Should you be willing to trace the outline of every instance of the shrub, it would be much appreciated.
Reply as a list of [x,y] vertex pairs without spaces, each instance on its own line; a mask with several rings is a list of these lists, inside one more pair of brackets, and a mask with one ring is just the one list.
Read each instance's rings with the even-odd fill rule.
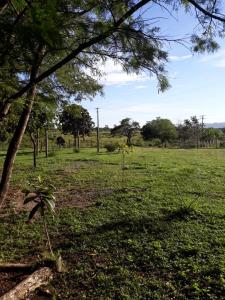
[[144,147],[145,146],[145,142],[142,137],[135,137],[137,138],[133,138],[133,143],[131,143],[135,146]]
[[112,142],[107,144],[103,147],[109,152],[113,152],[119,149],[119,144],[114,142],[115,143]]
[[155,138],[151,140],[149,144],[150,147],[161,147],[162,145],[162,143],[160,139],[159,138]]
[[225,142],[223,141],[221,142],[220,143],[220,148],[225,148]]

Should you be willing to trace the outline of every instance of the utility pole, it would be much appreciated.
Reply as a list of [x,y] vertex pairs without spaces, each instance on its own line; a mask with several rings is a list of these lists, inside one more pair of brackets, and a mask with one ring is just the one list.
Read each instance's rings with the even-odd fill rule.
[[204,123],[204,121],[205,115],[201,115],[200,117],[201,121],[201,139],[203,137]]
[[202,130],[203,132],[204,122],[205,115],[202,115],[200,116],[201,120],[201,124]]
[[99,108],[96,108],[97,114],[97,153],[101,152],[100,151],[99,135]]

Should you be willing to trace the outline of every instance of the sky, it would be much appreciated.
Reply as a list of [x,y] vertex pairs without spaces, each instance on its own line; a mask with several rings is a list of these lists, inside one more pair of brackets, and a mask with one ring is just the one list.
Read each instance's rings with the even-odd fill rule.
[[[111,127],[120,122],[124,118],[128,117],[139,122],[141,126],[157,117],[168,118],[175,124],[179,124],[185,119],[195,115],[200,118],[203,114],[205,123],[221,122],[225,122],[225,97],[224,93],[225,79],[225,43],[222,39],[220,42],[220,49],[214,54],[194,54],[185,47],[177,44],[171,44],[166,48],[169,53],[169,61],[167,65],[168,75],[171,86],[170,89],[163,93],[158,93],[156,78],[152,77],[145,73],[139,75],[133,74],[127,75],[119,64],[115,65],[113,61],[109,60],[105,65],[100,67],[104,70],[105,76],[101,79],[104,86],[104,96],[96,96],[93,101],[84,101],[80,104],[89,111],[95,123],[96,119],[96,108],[99,108],[100,127],[107,125]],[[178,38],[193,33],[196,23],[191,15],[187,15],[182,11],[174,13],[172,18],[165,10],[157,9],[150,10],[144,13],[149,17],[159,15],[164,18],[160,20],[158,25],[162,28],[161,34]]]

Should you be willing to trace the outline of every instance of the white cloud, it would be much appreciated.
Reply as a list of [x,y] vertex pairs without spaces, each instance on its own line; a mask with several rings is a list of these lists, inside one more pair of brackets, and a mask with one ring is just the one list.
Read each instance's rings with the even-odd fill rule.
[[209,64],[215,67],[221,68],[225,68],[225,50],[219,50],[217,53],[209,55],[207,55],[200,59],[199,62]]
[[134,87],[136,88],[134,89],[143,89],[149,87],[146,85],[138,85]]
[[192,56],[193,55],[185,55],[183,56],[169,56],[169,60],[172,61],[176,62],[183,61],[190,59]]
[[100,69],[104,75],[102,79],[102,83],[106,85],[125,85],[137,83],[144,82],[148,81],[151,78],[144,73],[139,74],[131,73],[133,74],[128,74],[125,72],[120,64],[115,64],[113,60],[109,59],[104,64],[100,65]]

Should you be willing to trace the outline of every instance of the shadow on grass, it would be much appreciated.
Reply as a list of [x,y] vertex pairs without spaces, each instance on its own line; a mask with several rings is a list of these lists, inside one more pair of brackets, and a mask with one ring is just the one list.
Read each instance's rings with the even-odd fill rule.
[[[19,151],[17,154],[17,156],[22,156],[29,155],[33,154],[33,151],[31,150],[22,150],[24,151]],[[5,157],[7,152],[5,151],[4,153],[0,153],[0,157]]]
[[161,211],[163,212],[165,221],[171,222],[174,221],[187,221],[190,219],[197,219],[201,220],[204,217],[201,212],[197,211],[194,207],[190,206],[181,206],[175,209],[165,209]]
[[[156,239],[160,238],[162,239],[170,234],[170,229],[167,222],[163,218],[148,217],[150,218],[130,219],[124,219],[113,222],[109,222],[97,227],[94,226],[89,228],[88,230],[77,233],[62,233],[56,239],[57,248],[63,249],[67,249],[71,248],[78,243],[85,240],[90,242],[98,240],[102,238],[110,238],[111,241],[115,240],[116,241],[120,240],[121,242],[132,235],[136,235],[147,234],[153,238],[151,239]],[[62,240],[63,243],[58,241]]]

